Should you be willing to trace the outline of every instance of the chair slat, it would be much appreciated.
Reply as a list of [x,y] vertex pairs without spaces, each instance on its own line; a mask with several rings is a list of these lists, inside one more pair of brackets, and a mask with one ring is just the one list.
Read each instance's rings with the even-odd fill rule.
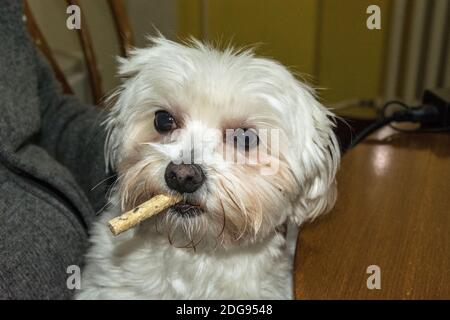
[[77,34],[79,38],[82,48],[88,71],[88,73],[91,85],[91,89],[94,101],[97,105],[100,103],[103,96],[101,81],[101,77],[97,67],[96,59],[89,30],[83,18],[84,17],[82,13],[83,11],[81,4],[78,0],[66,0],[69,5],[76,5],[80,8],[81,16],[81,28],[77,30]]
[[121,52],[123,57],[127,56],[129,51],[134,45],[134,40],[132,30],[129,22],[128,17],[125,6],[122,0],[108,0],[109,7],[112,13],[116,28],[117,33],[121,44]]
[[61,85],[63,89],[64,93],[73,94],[73,92],[65,77],[65,76],[59,67],[51,52],[51,50],[48,44],[40,30],[38,26],[30,8],[26,0],[24,2],[24,12],[26,20],[27,29],[32,39],[35,44],[48,60],[50,64],[57,79]]

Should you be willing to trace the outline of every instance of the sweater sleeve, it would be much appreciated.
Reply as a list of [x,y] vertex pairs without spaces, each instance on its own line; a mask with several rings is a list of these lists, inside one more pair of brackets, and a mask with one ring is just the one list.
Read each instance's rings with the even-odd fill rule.
[[101,125],[106,113],[99,108],[81,103],[75,96],[62,94],[62,90],[56,80],[50,67],[41,55],[37,53],[38,90],[41,112],[41,130],[39,139],[40,145],[58,161],[69,169],[87,196],[96,211],[100,210],[106,202],[107,181],[102,183],[107,177],[104,156],[104,145],[107,134]]

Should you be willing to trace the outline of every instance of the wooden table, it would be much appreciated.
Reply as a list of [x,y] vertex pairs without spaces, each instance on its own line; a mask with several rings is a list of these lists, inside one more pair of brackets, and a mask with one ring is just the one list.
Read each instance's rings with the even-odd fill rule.
[[[304,225],[299,234],[295,263],[295,295],[297,299],[450,299],[450,134],[440,133],[397,133],[387,127],[380,130],[344,155],[338,177],[338,200],[334,210],[312,223]],[[366,272],[369,265],[375,265],[380,267],[381,289],[368,289],[367,280],[371,275]]]

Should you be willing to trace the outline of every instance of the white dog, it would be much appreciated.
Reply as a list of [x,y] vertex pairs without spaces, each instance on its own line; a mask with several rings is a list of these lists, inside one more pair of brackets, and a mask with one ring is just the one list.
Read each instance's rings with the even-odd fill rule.
[[[92,229],[92,247],[87,256],[87,264],[82,276],[82,287],[77,298],[83,299],[292,299],[292,260],[289,256],[285,230],[288,224],[297,225],[326,211],[333,206],[336,198],[335,174],[340,160],[339,148],[333,131],[334,117],[328,110],[317,102],[311,89],[298,81],[280,64],[272,60],[255,57],[251,51],[219,50],[193,40],[186,46],[162,38],[152,38],[152,47],[134,50],[129,59],[121,60],[120,75],[126,80],[113,98],[113,106],[106,124],[109,131],[109,138],[106,146],[107,160],[120,175],[111,193],[109,207]],[[184,201],[117,237],[111,235],[106,222],[160,193],[183,194]]]

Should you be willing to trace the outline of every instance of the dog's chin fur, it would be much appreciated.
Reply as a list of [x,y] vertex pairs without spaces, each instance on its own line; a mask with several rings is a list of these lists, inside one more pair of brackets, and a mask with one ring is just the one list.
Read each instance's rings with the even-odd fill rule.
[[[106,125],[109,133],[106,148],[107,160],[119,174],[110,194],[110,205],[93,228],[92,246],[87,256],[87,264],[82,277],[82,288],[77,297],[83,299],[106,298],[203,299],[236,298],[281,299],[292,298],[291,261],[287,248],[295,246],[295,230],[289,244],[283,231],[285,225],[296,226],[329,210],[334,204],[336,197],[335,175],[340,159],[339,149],[333,130],[334,116],[316,101],[312,89],[297,81],[283,66],[272,60],[255,57],[251,51],[218,50],[194,40],[185,46],[160,37],[151,39],[152,47],[134,50],[129,59],[122,59],[119,73],[124,79],[123,85],[110,99],[112,106]],[[199,161],[195,156],[201,154],[200,164],[206,177],[205,183],[193,193],[184,196],[186,202],[196,208],[184,215],[172,208],[144,222],[140,226],[115,238],[109,232],[106,221],[160,193],[174,193],[165,185],[164,174],[168,162],[179,160],[187,149],[194,162]],[[223,153],[235,148],[224,141],[225,129],[252,128],[256,130],[277,130],[277,154],[271,153],[276,147],[270,138],[266,143],[269,153],[255,163],[229,163]],[[155,130],[153,123],[155,112],[161,110],[170,111],[179,126],[170,133],[162,134]],[[249,150],[238,153],[247,158]],[[201,147],[191,141],[202,141]]]

